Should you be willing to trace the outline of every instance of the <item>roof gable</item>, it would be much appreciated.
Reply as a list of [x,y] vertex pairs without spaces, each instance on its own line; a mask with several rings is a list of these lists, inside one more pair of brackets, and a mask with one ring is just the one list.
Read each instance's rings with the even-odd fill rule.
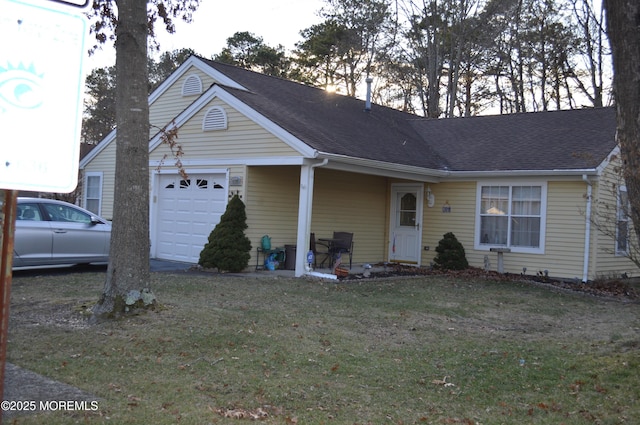
[[[229,88],[213,85],[201,96],[177,116],[173,121],[173,126],[180,128],[189,120],[200,111],[206,108],[210,104],[212,100],[217,98],[244,115],[273,134],[302,155],[306,157],[314,157],[317,153],[305,143],[275,124],[267,118],[245,104],[236,97],[231,94]],[[150,140],[149,147],[149,151],[153,150],[162,143],[161,133],[159,132]]]
[[[168,77],[150,94],[148,102],[151,109],[154,104],[189,72],[195,68],[207,75],[216,82],[241,90],[245,90],[241,85],[236,83],[227,76],[214,69],[207,64],[200,58],[196,56],[191,56],[184,62]],[[113,130],[92,150],[80,161],[80,168],[83,168],[94,158],[111,143],[115,141],[116,137],[116,130]],[[170,117],[175,117],[180,111],[174,111]],[[179,91],[182,92],[182,84],[180,84]]]
[[191,56],[184,62],[168,77],[149,95],[149,105],[153,103],[191,69],[196,68],[210,77],[215,81],[220,84],[243,90],[244,88],[240,85],[215,69],[209,66],[202,59],[197,56]]

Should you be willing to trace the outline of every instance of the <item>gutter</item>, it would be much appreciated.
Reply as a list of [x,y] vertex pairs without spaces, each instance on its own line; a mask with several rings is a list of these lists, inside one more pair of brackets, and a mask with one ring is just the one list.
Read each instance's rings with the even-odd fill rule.
[[585,175],[598,176],[598,170],[593,168],[583,169],[517,170],[463,171],[454,171],[446,169],[437,169],[380,161],[324,152],[317,152],[316,158],[330,159],[332,164],[329,168],[334,169],[349,170],[349,166],[359,167],[377,170],[373,174],[401,173],[406,178],[410,178],[419,181],[439,182],[449,180],[460,180],[483,179],[511,177],[576,177],[581,178]]
[[481,171],[450,171],[448,177],[452,179],[483,179],[509,177],[533,177],[564,176],[566,177],[575,176],[583,178],[588,175],[598,176],[598,170],[590,168],[592,169],[569,169],[533,170]]
[[589,261],[590,244],[591,226],[592,193],[592,184],[589,180],[586,174],[583,174],[582,179],[587,185],[587,197],[586,210],[585,217],[586,215],[585,228],[585,243],[583,265],[583,275],[582,282],[585,283],[588,281]]
[[[316,158],[330,159],[332,163],[331,169],[337,169],[348,170],[348,168],[340,167],[340,164],[345,165],[361,167],[376,170],[378,175],[382,172],[395,172],[405,174],[415,174],[414,179],[418,179],[418,175],[423,179],[427,177],[439,179],[440,178],[449,176],[451,173],[447,170],[441,170],[396,163],[374,160],[324,152],[318,152]],[[435,182],[433,179],[428,181]]]

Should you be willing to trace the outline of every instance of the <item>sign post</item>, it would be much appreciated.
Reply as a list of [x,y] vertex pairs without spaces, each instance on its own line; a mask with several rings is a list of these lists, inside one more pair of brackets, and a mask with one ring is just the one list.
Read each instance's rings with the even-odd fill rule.
[[[7,343],[9,316],[11,283],[12,277],[12,259],[14,240],[17,190],[3,190],[4,197],[0,214],[0,253],[2,261],[0,261],[0,401],[4,401],[4,392],[5,370]],[[2,412],[0,412],[0,425],[2,421]]]
[[0,188],[3,192],[0,198],[0,342],[0,401],[4,393],[4,384],[16,211],[18,190],[67,193],[73,191],[77,185],[81,127],[83,107],[85,44],[89,24],[82,12],[90,6],[91,0],[0,0],[0,103]]

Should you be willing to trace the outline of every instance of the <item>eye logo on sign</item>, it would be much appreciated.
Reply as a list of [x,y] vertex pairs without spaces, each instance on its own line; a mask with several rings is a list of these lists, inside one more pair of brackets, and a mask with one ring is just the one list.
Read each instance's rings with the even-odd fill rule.
[[0,65],[0,111],[4,112],[11,108],[24,109],[34,109],[41,106],[43,101],[41,82],[42,76],[37,73],[33,65],[26,66],[22,64],[15,66],[8,64],[4,66]]

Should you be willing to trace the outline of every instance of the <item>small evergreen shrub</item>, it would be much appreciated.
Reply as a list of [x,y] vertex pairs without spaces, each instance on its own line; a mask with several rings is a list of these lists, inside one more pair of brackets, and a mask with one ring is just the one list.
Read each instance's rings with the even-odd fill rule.
[[437,256],[433,259],[437,268],[447,270],[462,270],[468,268],[468,263],[463,245],[460,243],[452,232],[448,232],[443,237],[436,248]]
[[216,268],[220,271],[233,272],[239,272],[247,268],[250,259],[251,243],[244,233],[247,228],[245,205],[236,194],[230,201],[227,206],[225,213],[221,216],[221,220],[212,231],[209,236],[208,240],[200,254],[199,265],[206,268]]

